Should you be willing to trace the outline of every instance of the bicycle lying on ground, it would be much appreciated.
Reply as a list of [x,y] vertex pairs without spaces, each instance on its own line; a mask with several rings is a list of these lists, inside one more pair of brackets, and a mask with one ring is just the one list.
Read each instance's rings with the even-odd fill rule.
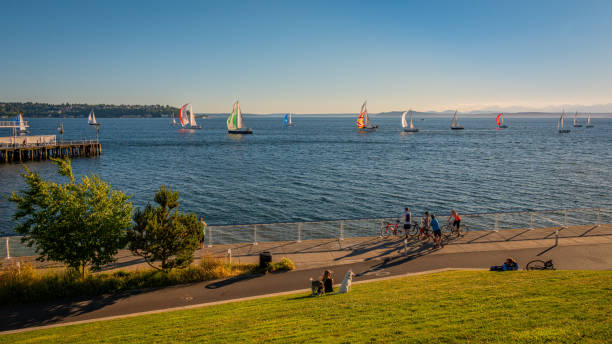
[[525,270],[555,270],[555,268],[552,260],[545,261],[541,260],[532,260],[526,265]]

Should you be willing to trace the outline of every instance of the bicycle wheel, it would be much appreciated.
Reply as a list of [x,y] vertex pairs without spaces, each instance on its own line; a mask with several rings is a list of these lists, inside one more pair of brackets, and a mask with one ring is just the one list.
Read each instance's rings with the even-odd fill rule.
[[528,263],[525,268],[527,270],[544,270],[546,269],[545,262],[541,260],[533,260]]
[[381,236],[384,237],[388,237],[392,232],[392,230],[389,224],[387,224],[383,229],[381,233]]
[[446,239],[450,238],[453,234],[453,230],[452,225],[448,224],[446,224],[441,228],[443,238]]
[[420,232],[420,229],[417,224],[413,224],[410,229],[406,231],[406,235],[413,238],[418,237]]

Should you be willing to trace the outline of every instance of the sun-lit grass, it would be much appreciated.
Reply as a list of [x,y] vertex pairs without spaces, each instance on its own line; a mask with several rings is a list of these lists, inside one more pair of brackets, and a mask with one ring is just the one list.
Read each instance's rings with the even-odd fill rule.
[[303,294],[275,297],[194,309],[35,331],[0,337],[0,343],[225,343],[300,342],[309,343],[416,342],[429,343],[444,342],[555,343],[564,342],[607,343],[612,336],[612,272],[566,271],[522,272],[450,272],[410,277],[356,285],[349,294],[312,297]]

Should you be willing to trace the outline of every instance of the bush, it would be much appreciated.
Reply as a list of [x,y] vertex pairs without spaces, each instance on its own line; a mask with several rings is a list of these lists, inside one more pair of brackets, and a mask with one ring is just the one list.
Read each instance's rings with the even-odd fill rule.
[[109,273],[100,273],[90,274],[83,278],[76,269],[54,270],[35,270],[30,263],[23,264],[13,263],[8,265],[0,273],[0,305],[24,303],[68,297],[79,297],[118,293],[124,291],[148,288],[155,288],[173,285],[198,282],[230,277],[242,274],[254,273],[258,265],[252,264],[234,264],[226,263],[222,260],[206,257],[197,264],[193,264],[184,269],[174,269],[168,273],[156,269],[129,271],[121,270]]
[[266,270],[268,272],[290,271],[295,269],[295,265],[294,264],[289,258],[284,257],[283,256],[279,262],[269,264]]

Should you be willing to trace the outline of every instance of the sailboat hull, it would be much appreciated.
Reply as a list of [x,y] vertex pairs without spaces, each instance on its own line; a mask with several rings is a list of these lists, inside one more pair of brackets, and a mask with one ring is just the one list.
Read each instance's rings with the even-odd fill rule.
[[404,128],[403,131],[406,132],[419,132],[419,129],[415,128]]
[[367,128],[365,127],[359,128],[358,126],[358,131],[362,131],[367,132],[376,131],[378,128],[378,126],[374,126],[372,127]]
[[586,125],[586,128],[592,128],[595,126],[593,125]]
[[232,130],[228,130],[228,134],[251,134],[253,133],[252,129],[248,128],[249,129]]
[[499,125],[498,128],[503,129],[504,128],[508,128],[508,126],[506,125]]
[[559,131],[557,132],[562,133],[569,133],[572,131],[569,129],[559,129]]
[[461,126],[457,126],[455,127],[451,127],[452,130],[462,130],[465,128]]
[[576,127],[582,127],[582,125],[578,124],[572,126]]

